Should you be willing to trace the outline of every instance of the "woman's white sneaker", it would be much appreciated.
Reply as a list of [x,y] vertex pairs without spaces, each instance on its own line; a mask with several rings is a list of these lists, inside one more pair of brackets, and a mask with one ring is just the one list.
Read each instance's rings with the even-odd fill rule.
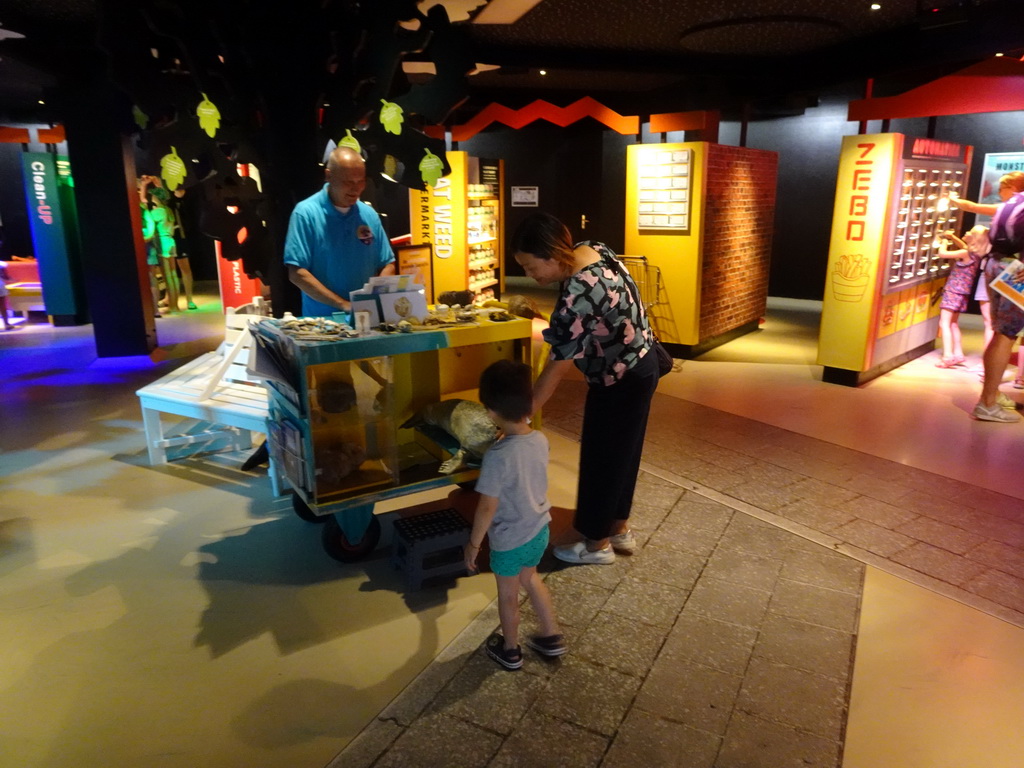
[[630,528],[624,532],[610,537],[610,545],[615,552],[626,554],[634,554],[636,547],[636,539]]
[[603,549],[596,551],[588,551],[585,541],[580,541],[570,545],[555,547],[552,551],[556,558],[567,563],[580,564],[611,564],[615,562],[615,554],[611,546],[607,546]]
[[985,405],[980,401],[974,406],[973,415],[978,420],[1009,423],[1019,421],[1021,417],[1015,410],[1011,411],[1003,408],[997,403],[990,407]]

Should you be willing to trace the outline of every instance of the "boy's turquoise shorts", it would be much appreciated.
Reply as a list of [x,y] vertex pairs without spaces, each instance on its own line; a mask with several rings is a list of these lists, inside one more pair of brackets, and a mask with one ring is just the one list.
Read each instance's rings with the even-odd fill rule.
[[492,572],[499,576],[506,577],[517,577],[522,569],[537,566],[547,547],[549,539],[549,530],[548,525],[544,525],[540,532],[528,542],[511,550],[490,552],[490,564]]

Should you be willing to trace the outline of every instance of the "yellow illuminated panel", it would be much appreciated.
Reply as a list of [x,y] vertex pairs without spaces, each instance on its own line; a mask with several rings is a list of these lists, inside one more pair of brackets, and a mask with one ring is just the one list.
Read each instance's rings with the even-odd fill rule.
[[[667,343],[694,344],[699,343],[699,329],[704,203],[704,177],[706,170],[707,144],[702,142],[631,145],[627,147],[625,255],[646,256],[649,263],[661,271],[661,294],[651,313],[660,338]],[[685,207],[661,210],[647,209],[647,204]],[[667,199],[640,199],[653,194]],[[641,222],[641,216],[666,217],[645,219]]]
[[889,212],[893,173],[902,143],[899,134],[850,135],[843,139],[836,191],[819,341],[818,364],[855,371],[867,370],[871,342],[876,332],[875,322],[878,306],[879,257],[882,252]]
[[929,318],[938,317],[941,313],[941,297],[946,282],[946,278],[942,277],[931,282],[930,289],[931,296],[929,310]]
[[435,296],[445,291],[465,290],[468,286],[467,199],[467,152],[447,152],[447,159],[451,168],[450,174],[438,180],[437,185],[424,191],[414,190],[410,191],[410,224],[413,244],[433,244],[433,279]]
[[916,287],[916,292],[914,310],[912,323],[916,324],[927,320],[929,316],[929,304],[931,296],[931,282],[921,284]]

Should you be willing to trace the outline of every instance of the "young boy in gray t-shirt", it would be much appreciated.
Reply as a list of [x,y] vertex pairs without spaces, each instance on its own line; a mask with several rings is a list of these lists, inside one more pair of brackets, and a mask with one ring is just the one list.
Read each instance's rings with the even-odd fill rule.
[[540,625],[540,634],[526,639],[526,645],[546,656],[560,656],[567,650],[559,628],[549,592],[537,573],[537,566],[548,544],[550,515],[547,488],[548,440],[542,433],[532,430],[529,423],[533,401],[532,370],[525,364],[503,359],[491,365],[482,373],[479,390],[480,400],[501,432],[501,437],[484,455],[476,489],[480,496],[469,541],[465,549],[466,568],[471,572],[478,570],[476,562],[484,536],[488,535],[491,551],[490,564],[497,581],[501,633],[495,633],[488,639],[486,648],[489,656],[508,670],[522,668],[522,654],[518,643],[519,623],[519,588],[526,590]]

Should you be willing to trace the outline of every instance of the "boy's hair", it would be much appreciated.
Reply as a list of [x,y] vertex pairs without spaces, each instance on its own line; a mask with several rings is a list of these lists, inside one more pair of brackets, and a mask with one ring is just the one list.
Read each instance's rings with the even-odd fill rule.
[[533,406],[532,368],[524,363],[510,360],[499,360],[486,368],[481,375],[479,390],[480,402],[487,408],[509,421],[517,422],[525,419],[531,415]]

